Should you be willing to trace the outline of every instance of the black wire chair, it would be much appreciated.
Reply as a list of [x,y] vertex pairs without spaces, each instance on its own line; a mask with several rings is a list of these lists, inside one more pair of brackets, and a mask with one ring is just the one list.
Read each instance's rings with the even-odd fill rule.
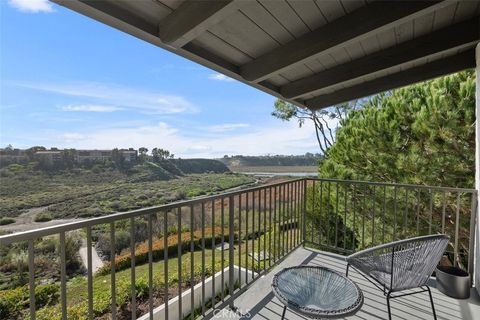
[[[437,319],[431,291],[427,284],[427,281],[434,271],[442,256],[449,242],[449,236],[442,234],[411,238],[382,245],[360,251],[351,255],[346,258],[347,262],[346,275],[348,276],[349,268],[352,267],[383,292],[386,297],[389,318],[391,320],[390,299],[412,294],[420,293],[428,291],[434,318]],[[422,290],[401,294],[397,294],[397,292],[418,288]]]

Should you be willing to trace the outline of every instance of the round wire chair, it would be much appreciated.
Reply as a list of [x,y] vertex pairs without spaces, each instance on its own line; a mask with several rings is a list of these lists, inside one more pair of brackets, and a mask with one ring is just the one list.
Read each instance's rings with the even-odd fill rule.
[[272,282],[272,288],[275,295],[285,306],[283,311],[282,318],[284,318],[287,307],[293,311],[305,316],[316,319],[321,318],[340,318],[353,314],[361,308],[364,298],[361,289],[352,281],[341,274],[328,268],[317,266],[295,266],[297,267],[285,268],[274,276]]

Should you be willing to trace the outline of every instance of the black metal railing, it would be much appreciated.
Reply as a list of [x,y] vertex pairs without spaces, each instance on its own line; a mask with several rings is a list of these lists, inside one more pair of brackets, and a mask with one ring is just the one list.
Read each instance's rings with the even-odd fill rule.
[[[35,288],[43,280],[36,272],[35,249],[40,238],[58,238],[60,267],[58,303],[42,308],[55,308],[61,319],[69,319],[71,313],[83,309],[83,316],[90,319],[107,315],[114,319],[120,317],[134,319],[138,317],[157,318],[212,318],[213,310],[234,306],[234,300],[252,284],[301,244],[345,254],[371,246],[417,235],[436,233],[445,233],[451,235],[451,244],[446,253],[451,262],[471,271],[473,266],[473,233],[477,194],[476,190],[327,179],[304,178],[128,212],[121,213],[30,231],[0,236],[0,246],[27,248],[30,318],[35,320],[37,315],[50,314],[39,308]],[[79,293],[66,286],[70,276],[67,272],[66,242],[73,231],[80,235],[87,247],[85,301],[80,301],[84,309],[72,304],[70,295]],[[92,266],[93,245],[103,241],[110,241],[107,251],[108,261],[95,273]],[[96,304],[96,281],[101,275],[109,285],[108,291],[109,306],[103,309]],[[124,240],[126,233],[129,238],[126,245]],[[144,316],[138,310],[148,310]]]
[[454,265],[473,273],[473,249],[475,217],[477,202],[477,192],[473,189],[424,186],[416,185],[328,179],[308,179],[307,186],[305,241],[324,250],[329,250],[346,254],[369,247],[416,236],[442,233],[450,236],[450,243],[446,251],[447,259]]

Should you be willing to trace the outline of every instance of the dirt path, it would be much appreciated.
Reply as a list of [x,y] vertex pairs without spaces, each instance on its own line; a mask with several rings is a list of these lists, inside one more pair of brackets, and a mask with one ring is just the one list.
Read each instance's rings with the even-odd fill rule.
[[[103,266],[103,263],[98,254],[95,248],[95,247],[92,246],[92,269],[93,273],[97,273],[96,272],[99,268]],[[87,246],[86,241],[83,241],[82,246],[79,250],[79,254],[81,258],[83,264],[86,269],[88,265],[87,255],[87,251],[88,247]]]
[[48,206],[43,207],[32,208],[23,213],[15,218],[16,222],[8,225],[0,226],[0,230],[3,231],[19,232],[31,230],[46,227],[53,226],[74,221],[78,221],[80,219],[58,219],[45,222],[35,222],[34,219],[36,215],[46,210]]

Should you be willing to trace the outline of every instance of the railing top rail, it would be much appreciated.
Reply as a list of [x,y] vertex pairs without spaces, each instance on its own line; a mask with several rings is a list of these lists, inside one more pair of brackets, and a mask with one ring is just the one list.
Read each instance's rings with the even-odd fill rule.
[[64,232],[80,229],[97,225],[109,223],[117,221],[160,212],[168,211],[180,207],[185,207],[195,205],[204,202],[235,196],[243,193],[266,189],[303,180],[306,178],[300,178],[271,184],[270,184],[233,191],[209,196],[199,197],[194,199],[174,202],[168,204],[139,209],[126,212],[121,212],[100,217],[82,220],[31,230],[0,236],[0,245],[8,245],[12,243],[37,239],[41,237],[57,234]]
[[466,188],[446,187],[437,186],[421,185],[407,184],[395,183],[375,182],[359,180],[346,180],[327,178],[312,178],[304,178],[307,180],[311,180],[332,182],[336,182],[348,184],[362,184],[380,186],[402,187],[406,188],[419,189],[426,189],[438,191],[455,192],[477,194],[477,190],[475,189]]

